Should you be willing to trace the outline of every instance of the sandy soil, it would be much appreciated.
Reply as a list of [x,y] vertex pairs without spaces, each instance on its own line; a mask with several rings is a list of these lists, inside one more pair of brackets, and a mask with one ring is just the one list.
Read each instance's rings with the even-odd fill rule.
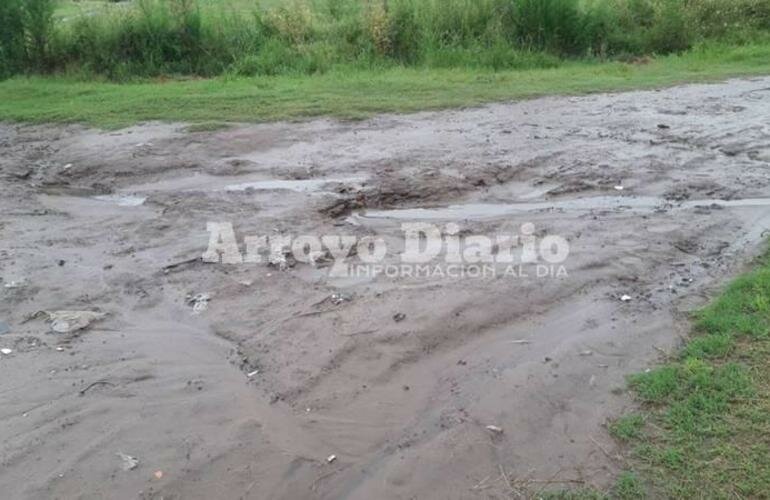
[[[3,498],[508,498],[550,488],[608,485],[623,463],[604,425],[633,403],[623,389],[625,376],[650,366],[681,342],[687,315],[759,251],[770,220],[770,77],[646,92],[541,99],[465,110],[380,117],[361,122],[318,121],[240,126],[216,132],[188,133],[183,125],[149,124],[109,133],[73,126],[0,126],[0,333],[0,347],[13,350],[0,358],[0,488]],[[459,223],[464,231],[486,234],[515,230],[525,222],[569,240],[568,276],[553,278],[329,278],[327,269],[299,263],[285,270],[262,264],[205,264],[199,260],[208,243],[207,221],[231,221],[239,234],[378,234],[397,247],[403,236],[399,224],[411,220]],[[105,312],[108,318],[76,334],[52,333],[40,310],[88,310]],[[188,298],[201,293],[210,294],[209,308],[195,315]],[[138,458],[138,466],[125,471],[119,452]]]

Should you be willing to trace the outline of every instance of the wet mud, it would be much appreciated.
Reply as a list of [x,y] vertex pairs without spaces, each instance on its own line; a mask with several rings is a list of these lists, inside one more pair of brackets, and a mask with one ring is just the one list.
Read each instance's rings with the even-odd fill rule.
[[[4,498],[502,498],[534,496],[543,489],[607,486],[623,465],[605,423],[633,405],[623,386],[626,375],[648,368],[678,347],[689,329],[687,318],[762,249],[770,224],[770,78],[640,92],[548,98],[462,110],[378,117],[357,123],[328,120],[239,126],[216,132],[189,133],[182,124],[148,124],[107,132],[76,126],[0,125],[0,347],[12,351],[0,356],[0,489]],[[403,222],[457,223],[462,234],[518,233],[524,223],[569,241],[570,253],[559,276],[330,276],[327,267],[304,264],[210,264],[200,261],[209,241],[206,222],[231,222],[238,235],[346,235],[382,237],[393,248],[404,246]],[[105,313],[106,318],[77,332],[55,333],[38,311],[87,310]],[[125,471],[123,454],[139,461]]]

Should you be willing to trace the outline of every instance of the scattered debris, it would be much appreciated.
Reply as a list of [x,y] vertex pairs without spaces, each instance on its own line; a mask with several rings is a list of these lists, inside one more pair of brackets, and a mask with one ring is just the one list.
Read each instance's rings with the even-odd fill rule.
[[670,129],[671,127],[669,125],[665,124],[659,124],[658,123],[657,128],[662,130],[666,129]]
[[129,471],[134,469],[138,466],[139,462],[137,458],[121,452],[118,452],[115,454],[123,460],[122,469],[125,471]]
[[249,378],[251,378],[259,374],[259,370],[255,370],[253,371],[248,373],[247,376]]
[[378,330],[363,330],[365,331],[360,331],[352,333],[342,335],[350,337],[356,336],[367,335],[373,334],[378,332]]
[[398,313],[393,316],[393,320],[398,323],[406,319],[406,315],[403,313]]
[[624,186],[622,185],[616,185],[615,184],[614,189],[618,191],[622,191],[624,190]]
[[501,434],[504,432],[503,429],[497,426],[493,425],[487,425],[486,428],[489,431],[495,434]]
[[116,385],[112,383],[107,381],[97,381],[90,384],[86,387],[78,392],[81,396],[85,395],[86,392],[92,388],[99,385],[115,386]]
[[337,456],[333,454],[327,457],[327,462],[330,463],[334,462],[337,458]]
[[188,296],[188,304],[192,305],[194,315],[195,314],[200,314],[208,308],[208,304],[210,300],[210,295],[206,293],[202,293],[194,296]]
[[203,262],[202,258],[198,257],[193,258],[178,262],[167,265],[162,268],[162,271],[166,274],[175,269],[188,265],[200,262]]
[[162,470],[156,470],[153,475],[155,478],[156,479],[162,479],[162,478],[164,474]]
[[531,344],[531,341],[524,339],[519,339],[521,340],[516,340],[508,341],[507,343],[520,345],[524,345]]
[[16,281],[11,281],[5,284],[4,285],[5,288],[10,289],[14,289],[23,287],[25,284],[24,280],[20,280]]
[[584,350],[586,351],[579,352],[580,356],[589,356],[593,355],[593,351],[589,350]]
[[48,316],[48,319],[51,323],[51,329],[57,333],[70,333],[88,328],[94,322],[98,321],[106,317],[105,313],[90,311],[71,311],[63,310],[61,311],[44,311],[44,314]]
[[56,347],[56,351],[61,352],[63,352],[65,349],[62,347]]
[[0,353],[2,353],[4,355],[10,355],[13,351],[12,349],[6,348],[2,348],[1,350],[0,348]]
[[620,301],[625,302],[630,302],[632,299],[632,297],[624,294],[620,297]]
[[31,168],[20,168],[22,169],[11,170],[10,175],[16,178],[21,180],[25,180],[29,178],[33,172]]
[[341,304],[345,302],[349,302],[353,299],[352,298],[351,296],[343,293],[334,293],[330,296],[329,300],[330,300],[332,304],[337,305]]

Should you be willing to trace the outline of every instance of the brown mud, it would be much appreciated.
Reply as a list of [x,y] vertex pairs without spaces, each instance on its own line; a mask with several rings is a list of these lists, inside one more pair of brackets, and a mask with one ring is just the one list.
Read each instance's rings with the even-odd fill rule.
[[[642,92],[542,99],[463,110],[380,117],[360,122],[316,121],[239,126],[218,132],[188,133],[183,125],[147,124],[109,133],[73,126],[0,125],[0,320],[11,331],[0,334],[0,347],[13,350],[0,358],[0,490],[3,498],[506,498],[532,495],[543,488],[606,487],[624,466],[604,425],[633,403],[623,389],[625,375],[647,368],[679,345],[687,327],[687,312],[700,305],[760,250],[770,224],[770,78]],[[455,222],[472,234],[517,233],[523,223],[533,223],[539,232],[565,236],[571,245],[564,277],[328,277],[328,269],[299,263],[285,270],[261,264],[203,264],[208,221],[232,222],[238,234],[378,235],[398,248],[402,221]],[[107,313],[107,318],[76,334],[51,333],[40,310],[89,310]],[[189,297],[209,294],[208,308],[195,314]],[[125,471],[120,453],[138,458],[137,467]]]

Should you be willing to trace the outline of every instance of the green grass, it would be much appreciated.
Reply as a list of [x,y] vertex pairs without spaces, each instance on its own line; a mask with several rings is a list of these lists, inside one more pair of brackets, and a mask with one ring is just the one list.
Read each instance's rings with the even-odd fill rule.
[[78,17],[86,15],[94,15],[110,9],[117,9],[134,7],[132,3],[126,2],[111,2],[103,0],[60,0],[56,5],[54,13],[54,20],[58,22],[66,22]]
[[362,118],[378,112],[403,112],[473,105],[487,102],[527,98],[550,94],[570,94],[660,87],[679,83],[715,80],[732,76],[770,74],[770,43],[734,47],[714,45],[675,55],[658,58],[647,64],[602,63],[573,61],[564,63],[558,68],[494,72],[490,70],[392,68],[375,70],[341,69],[322,75],[288,75],[269,77],[155,80],[120,84],[102,81],[87,81],[62,77],[16,77],[0,83],[0,120],[39,122],[78,122],[105,128],[115,128],[150,120],[201,122],[252,122],[328,115],[344,118]]
[[630,384],[642,405],[642,412],[622,417],[610,426],[611,433],[627,445],[629,459],[639,477],[654,498],[770,498],[770,252],[758,260],[756,270],[735,280],[715,301],[696,315],[693,337],[677,358],[649,372],[630,377]]
[[626,472],[619,476],[610,490],[606,493],[591,489],[564,490],[552,492],[545,492],[539,493],[533,497],[539,500],[637,500],[646,498],[646,492],[639,478],[634,473]]
[[703,43],[749,44],[770,37],[770,0],[622,0],[134,0],[130,2],[99,2],[92,0],[2,0],[0,8],[0,79],[16,75],[64,75],[127,82],[141,78],[176,77],[315,75],[355,68],[362,71],[398,65],[418,69],[458,69],[466,71],[500,71],[555,67],[567,60],[629,60],[645,56],[680,53]]

